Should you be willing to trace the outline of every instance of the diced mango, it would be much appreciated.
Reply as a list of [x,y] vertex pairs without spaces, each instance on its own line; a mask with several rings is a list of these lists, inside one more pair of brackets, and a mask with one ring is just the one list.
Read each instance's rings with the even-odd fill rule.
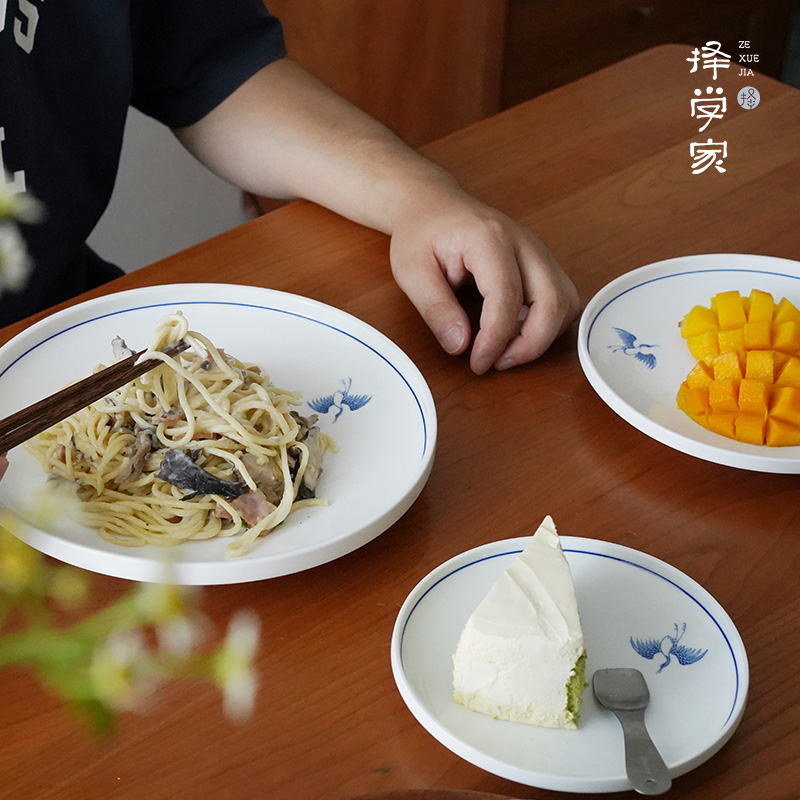
[[770,417],[767,422],[766,435],[766,444],[773,447],[788,446],[797,446],[800,442],[800,427],[784,420]]
[[772,394],[770,406],[770,416],[788,421],[794,421],[800,424],[800,389],[789,386],[775,388]]
[[738,393],[738,408],[741,413],[758,417],[766,418],[768,410],[769,396],[769,386],[760,380],[744,379],[739,382]]
[[[800,310],[784,298],[777,306],[769,293],[754,289],[748,297],[741,297],[738,291],[722,292],[712,297],[709,307],[694,306],[680,323],[681,332],[695,358],[708,361],[718,353],[737,352],[742,356],[747,349],[774,349],[789,355],[800,354]],[[716,348],[711,340],[715,334],[717,339]]]
[[[685,383],[690,387],[707,387],[711,383],[715,376],[714,369],[703,361],[699,361],[688,374]],[[738,377],[742,377],[741,368],[740,368]]]
[[732,379],[724,379],[720,380],[716,380],[708,387],[708,400],[710,408],[715,412],[736,412],[739,410],[738,401],[738,385],[739,381]]
[[773,317],[773,324],[778,325],[787,321],[792,321],[800,325],[800,310],[791,302],[785,298],[782,298],[776,307]]
[[738,353],[731,352],[720,354],[712,363],[711,368],[714,380],[721,380],[726,378],[739,379],[744,377],[742,366]]
[[790,354],[800,351],[800,324],[789,320],[788,321],[772,326],[772,334],[773,340],[772,345],[773,349]]
[[780,369],[777,375],[775,382],[775,386],[790,386],[800,389],[800,358],[794,357],[789,357],[788,359]]
[[763,321],[771,324],[775,307],[774,299],[771,294],[757,289],[752,289],[749,298],[749,307],[747,315],[748,322],[758,322]]
[[745,378],[749,380],[760,381],[770,384],[774,382],[774,355],[772,350],[752,350],[747,352],[746,359]]
[[765,436],[766,418],[762,416],[754,416],[747,414],[740,414],[736,417],[734,425],[735,438],[740,441],[759,445],[764,444]]
[[731,330],[721,331],[717,334],[718,346],[719,353],[737,353],[744,358],[745,350],[745,340],[743,327]]
[[710,331],[705,333],[693,336],[687,340],[688,347],[691,353],[696,359],[710,362],[719,355],[719,349],[717,336],[715,332]]
[[770,348],[771,344],[771,326],[770,321],[762,320],[746,322],[743,327],[743,331],[744,345],[746,350],[765,350]]
[[710,299],[709,307],[694,306],[680,323],[681,333],[697,362],[678,389],[677,405],[699,424],[717,433],[743,442],[773,446],[800,446],[800,310],[784,297],[777,305],[769,293],[754,288],[748,297],[742,297],[738,291],[722,291]]
[[717,331],[719,327],[717,315],[712,309],[698,305],[691,309],[685,316],[680,325],[681,335],[687,339],[697,335],[711,331]]
[[729,438],[735,438],[735,425],[736,413],[719,413],[713,412],[708,414],[706,421],[707,427],[714,432]]
[[720,330],[726,330],[741,327],[746,323],[747,319],[742,298],[738,291],[729,291],[720,293],[715,296],[715,306]]
[[693,418],[704,417],[709,412],[708,387],[702,386],[689,387],[685,381],[680,388],[678,396],[678,405],[683,411]]

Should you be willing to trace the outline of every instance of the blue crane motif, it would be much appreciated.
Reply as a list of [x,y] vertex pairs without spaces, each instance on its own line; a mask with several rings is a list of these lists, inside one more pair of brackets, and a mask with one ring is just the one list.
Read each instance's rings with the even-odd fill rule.
[[643,364],[646,368],[651,370],[655,368],[656,364],[656,356],[651,352],[645,352],[645,349],[651,349],[658,346],[653,344],[641,343],[637,344],[637,339],[635,335],[621,328],[615,327],[613,329],[617,334],[621,342],[621,345],[609,345],[608,347],[614,352],[621,351],[623,354],[631,356]]
[[315,411],[321,414],[326,414],[332,409],[337,409],[333,420],[334,424],[344,411],[346,405],[350,410],[355,411],[361,408],[371,400],[373,396],[366,394],[351,394],[352,378],[342,381],[343,388],[328,395],[310,399],[307,404]]
[[653,638],[644,640],[629,638],[633,648],[640,656],[651,660],[658,656],[664,657],[664,661],[660,665],[657,674],[670,664],[673,656],[674,656],[680,665],[689,665],[701,660],[708,651],[697,648],[689,648],[679,643],[685,632],[687,626],[684,621],[679,633],[678,623],[674,624],[674,636],[668,635],[658,639]]

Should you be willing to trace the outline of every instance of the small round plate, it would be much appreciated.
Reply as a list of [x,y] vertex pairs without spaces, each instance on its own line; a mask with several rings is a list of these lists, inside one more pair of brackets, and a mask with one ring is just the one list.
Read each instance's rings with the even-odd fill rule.
[[679,451],[715,463],[755,471],[775,473],[800,473],[800,447],[767,447],[738,442],[703,428],[678,408],[676,400],[678,388],[695,363],[677,326],[693,305],[708,305],[711,297],[722,291],[737,290],[746,297],[753,288],[770,292],[777,302],[784,296],[800,307],[800,262],[757,255],[711,254],[682,257],[659,262],[628,272],[602,288],[586,306],[579,325],[578,354],[584,373],[600,397],[622,418],[652,438]]
[[[646,714],[647,727],[673,778],[696,767],[717,752],[732,735],[743,715],[749,683],[749,668],[744,646],[736,627],[721,606],[696,582],[663,561],[626,547],[597,540],[564,536],[560,537],[573,577],[587,649],[587,683],[597,668],[634,667],[643,672],[652,696]],[[431,572],[414,588],[401,608],[393,632],[391,655],[393,672],[399,691],[414,716],[439,742],[464,759],[492,773],[522,784],[553,790],[589,793],[611,792],[632,789],[625,772],[622,733],[616,718],[598,704],[589,688],[584,692],[578,730],[548,729],[495,719],[468,710],[452,700],[452,657],[465,622],[499,576],[514,562],[530,538],[524,537],[491,543],[458,555]]]
[[178,284],[143,288],[104,296],[63,310],[26,329],[0,349],[0,418],[12,413],[91,373],[98,363],[111,363],[111,340],[119,334],[134,350],[146,347],[158,320],[181,309],[191,326],[234,357],[260,365],[277,387],[302,392],[301,414],[313,413],[309,404],[345,390],[362,397],[360,407],[334,406],[319,415],[319,426],[337,442],[339,452],[328,454],[317,491],[330,505],[297,510],[275,531],[258,540],[249,554],[235,558],[225,557],[226,539],[187,542],[174,548],[142,547],[128,548],[105,542],[98,533],[61,517],[46,531],[36,526],[35,492],[47,479],[37,460],[19,446],[9,453],[10,467],[0,485],[0,502],[17,515],[16,534],[40,551],[80,567],[123,578],[148,581],[168,580],[183,584],[223,584],[258,580],[308,569],[348,553],[385,531],[409,508],[425,484],[432,466],[437,432],[436,412],[430,390],[416,366],[393,342],[367,324],[346,313],[310,299],[262,288],[220,284]]

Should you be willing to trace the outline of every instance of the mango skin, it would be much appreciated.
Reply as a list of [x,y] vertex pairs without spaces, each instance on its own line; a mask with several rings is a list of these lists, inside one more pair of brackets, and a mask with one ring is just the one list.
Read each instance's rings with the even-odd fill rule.
[[711,298],[709,306],[694,306],[684,317],[680,324],[681,333],[697,362],[678,389],[677,406],[699,424],[723,436],[751,444],[775,447],[800,445],[800,310],[784,297],[777,304],[769,293],[754,289],[748,297],[742,297],[737,290],[721,292]]

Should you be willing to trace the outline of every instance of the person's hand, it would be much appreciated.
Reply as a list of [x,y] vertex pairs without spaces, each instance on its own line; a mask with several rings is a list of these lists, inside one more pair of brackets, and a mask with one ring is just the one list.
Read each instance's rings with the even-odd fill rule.
[[541,241],[530,231],[466,193],[448,172],[407,146],[387,128],[341,98],[288,59],[280,59],[257,72],[199,122],[175,132],[180,140],[194,155],[225,180],[258,195],[280,198],[300,197],[318,203],[354,221],[391,235],[391,268],[396,280],[448,353],[463,353],[473,338],[467,314],[453,292],[472,279],[484,300],[470,358],[472,369],[479,375],[493,366],[504,369],[536,359],[577,316],[579,305],[575,287]]
[[391,263],[395,280],[413,303],[444,349],[451,354],[464,353],[472,338],[468,316],[453,292],[472,279],[483,298],[479,325],[470,356],[471,369],[479,375],[493,367],[502,370],[537,359],[578,316],[580,305],[577,290],[548,249],[532,232],[499,212],[460,192],[431,208],[422,204],[392,230]]

